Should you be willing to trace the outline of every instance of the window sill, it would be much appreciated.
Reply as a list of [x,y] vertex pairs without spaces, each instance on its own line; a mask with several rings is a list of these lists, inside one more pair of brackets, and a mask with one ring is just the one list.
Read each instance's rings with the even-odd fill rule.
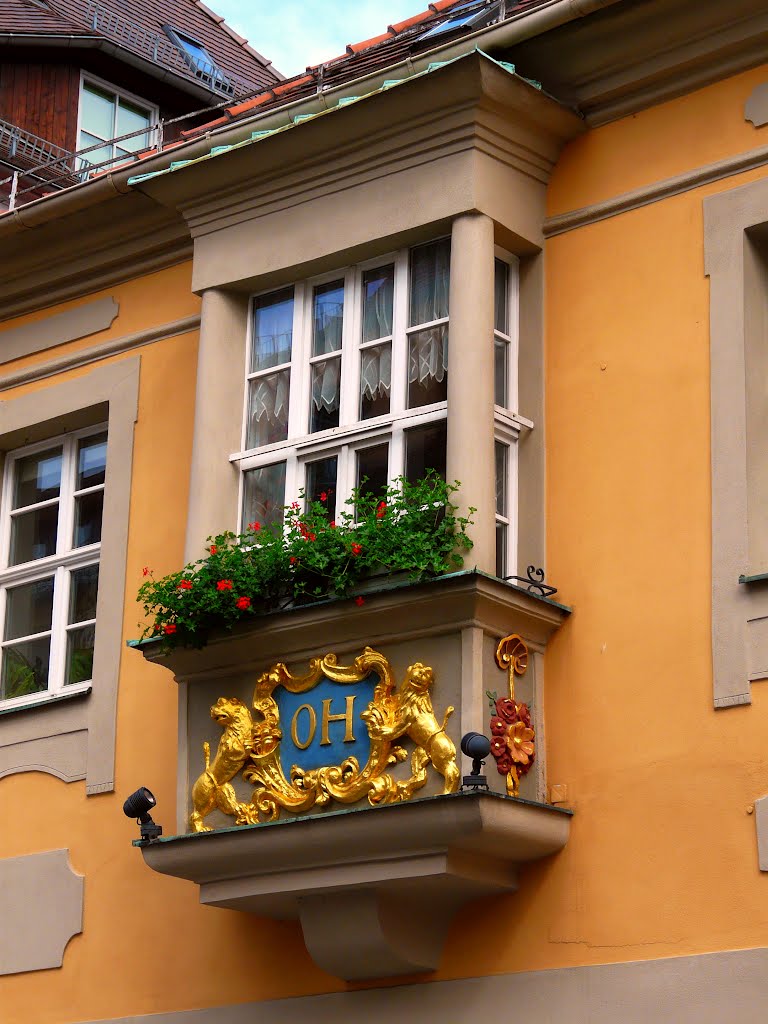
[[437,969],[450,922],[464,904],[479,897],[515,892],[519,867],[561,851],[569,836],[571,811],[486,792],[462,792],[373,808],[347,810],[201,834],[168,836],[147,844],[137,841],[147,865],[157,872],[198,883],[202,904],[247,912],[276,919],[299,918],[310,955],[325,971],[347,980],[388,977]]
[[79,689],[70,693],[64,693],[48,697],[45,699],[31,700],[25,703],[20,703],[9,706],[4,706],[0,701],[0,716],[11,714],[17,712],[23,712],[37,709],[41,709],[59,705],[63,703],[84,699],[90,696],[92,692],[92,686],[83,689]]

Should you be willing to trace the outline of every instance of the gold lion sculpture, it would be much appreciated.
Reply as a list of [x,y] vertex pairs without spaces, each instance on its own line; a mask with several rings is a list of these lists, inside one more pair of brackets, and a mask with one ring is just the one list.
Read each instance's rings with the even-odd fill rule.
[[205,767],[192,789],[193,810],[189,822],[192,832],[205,832],[213,830],[203,822],[205,817],[217,807],[226,814],[239,818],[241,807],[231,781],[244,765],[252,749],[253,739],[253,721],[249,710],[239,699],[221,697],[211,708],[210,715],[224,730],[219,742],[214,761],[210,762],[210,746],[208,742],[203,743]]
[[418,662],[407,668],[404,681],[398,692],[392,694],[387,704],[386,713],[373,702],[361,716],[366,722],[371,737],[393,741],[405,735],[424,751],[435,769],[444,779],[443,793],[451,793],[457,791],[460,780],[460,771],[456,761],[456,747],[445,731],[447,722],[454,709],[451,705],[447,708],[441,726],[437,721],[433,708],[429,691],[434,679],[433,669]]

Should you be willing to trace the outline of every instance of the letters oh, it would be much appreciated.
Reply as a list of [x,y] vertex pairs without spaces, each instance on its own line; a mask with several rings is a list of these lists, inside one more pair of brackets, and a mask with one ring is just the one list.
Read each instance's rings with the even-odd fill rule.
[[[332,722],[345,722],[345,732],[343,742],[356,742],[353,731],[354,719],[354,706],[355,694],[346,696],[345,701],[345,711],[339,714],[331,714],[332,697],[322,700],[321,725],[321,736],[320,745],[331,745],[331,740],[329,736],[329,727]],[[303,750],[308,748],[312,743],[315,737],[317,725],[317,717],[314,707],[308,704],[302,704],[294,713],[291,723],[291,733],[292,739],[297,748]],[[306,739],[302,741],[299,737],[298,720],[302,712],[306,712],[307,722]]]

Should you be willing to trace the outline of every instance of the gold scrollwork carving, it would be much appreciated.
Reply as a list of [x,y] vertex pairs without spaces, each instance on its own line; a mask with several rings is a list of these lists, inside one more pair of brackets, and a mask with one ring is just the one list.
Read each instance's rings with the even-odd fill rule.
[[[398,691],[390,662],[380,653],[367,646],[351,665],[340,666],[334,653],[310,660],[308,673],[296,677],[280,661],[257,678],[252,713],[236,698],[220,698],[211,710],[211,717],[224,728],[215,759],[210,763],[210,747],[204,743],[205,768],[192,789],[193,812],[189,824],[194,832],[209,831],[204,819],[215,807],[234,818],[236,824],[253,824],[276,819],[282,810],[301,814],[327,805],[332,799],[349,805],[365,797],[372,806],[409,800],[426,783],[429,764],[443,777],[443,793],[456,792],[460,779],[455,747],[445,728],[454,707],[448,707],[440,724],[433,709],[430,690],[434,681],[433,669],[418,662],[410,666]],[[280,761],[281,728],[280,710],[273,693],[280,685],[293,695],[308,692],[324,678],[340,684],[355,684],[367,679],[373,672],[378,678],[370,703],[360,716],[368,732],[371,750],[363,768],[353,755],[338,764],[305,770],[294,764],[287,779]],[[308,748],[317,729],[318,710],[308,702],[293,713],[291,740],[299,750]],[[329,744],[328,727],[331,722],[345,722],[345,741],[354,740],[351,697],[346,700],[344,713],[331,715],[330,700],[322,701],[320,746]],[[388,770],[407,759],[407,751],[395,741],[408,737],[413,743],[409,777],[398,779]],[[238,801],[232,782],[242,769],[242,779],[255,787],[249,803]],[[306,708],[306,736],[298,737],[298,712]]]

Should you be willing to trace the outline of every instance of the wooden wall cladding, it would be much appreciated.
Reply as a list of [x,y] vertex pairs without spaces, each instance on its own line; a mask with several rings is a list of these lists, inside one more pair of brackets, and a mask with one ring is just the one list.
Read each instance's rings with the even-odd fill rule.
[[0,64],[0,117],[37,135],[56,145],[74,150],[76,142],[80,72],[77,66],[64,63],[42,63],[14,62],[2,60]]

